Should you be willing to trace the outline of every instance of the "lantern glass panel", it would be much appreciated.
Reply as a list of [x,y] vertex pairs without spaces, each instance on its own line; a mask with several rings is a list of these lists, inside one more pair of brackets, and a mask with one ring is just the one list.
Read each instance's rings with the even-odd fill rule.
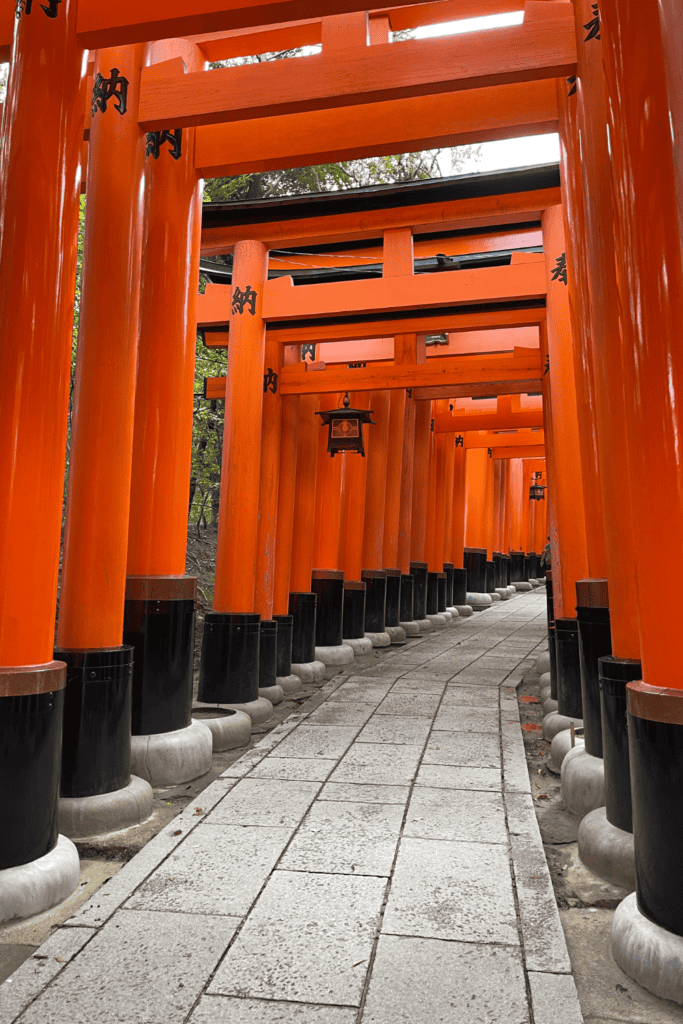
[[337,420],[333,419],[330,424],[331,428],[331,438],[356,438],[360,437],[360,424],[358,419],[351,419]]

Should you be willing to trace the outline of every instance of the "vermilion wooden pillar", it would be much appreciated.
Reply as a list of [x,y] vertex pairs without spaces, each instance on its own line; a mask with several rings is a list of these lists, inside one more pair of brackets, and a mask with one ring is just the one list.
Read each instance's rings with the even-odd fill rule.
[[57,645],[68,665],[61,791],[62,797],[89,797],[126,788],[130,782],[130,755],[132,647],[122,646],[137,364],[144,185],[145,142],[136,120],[141,70],[149,61],[151,47],[142,44],[97,51],[90,125],[83,275],[72,427],[72,438]]
[[[665,554],[668,574],[678,580],[683,570],[683,463],[680,456],[682,365],[680,339],[680,311],[683,301],[683,274],[677,204],[677,173],[672,145],[672,124],[679,122],[680,95],[668,93],[661,27],[657,11],[626,0],[605,0],[600,9],[613,175],[617,272],[624,342],[622,350],[627,433],[631,471],[631,507],[639,608],[643,682],[631,682],[627,687],[638,908],[649,919],[675,935],[683,936],[683,853],[679,831],[683,769],[683,665],[675,611],[665,615],[652,599],[651,582],[657,558]],[[648,925],[635,908],[623,910],[633,941],[626,942],[621,906],[613,924],[612,950],[621,967],[633,976],[639,972]]]
[[366,583],[365,633],[377,635],[384,634],[386,597],[386,574],[383,569],[383,551],[387,461],[387,454],[389,439],[389,393],[385,391],[370,392],[369,400],[374,413],[374,426],[367,427],[367,467],[361,579]]
[[[31,15],[18,11],[5,104],[0,171],[0,303],[3,343],[0,347],[0,503],[2,530],[0,545],[0,775],[3,780],[0,802],[3,831],[0,870],[28,864],[48,854],[57,844],[57,815],[65,676],[64,661],[53,661],[54,623],[57,593],[77,247],[84,95],[81,89],[85,55],[75,36],[76,1],[65,0],[52,20],[35,4]],[[70,867],[42,910],[68,897],[78,883],[78,855],[72,847]]]
[[[124,642],[134,648],[132,736],[166,733],[190,727],[194,652],[196,578],[186,575],[187,507],[191,466],[199,252],[201,229],[201,185],[194,169],[194,128],[168,133],[148,133],[145,140],[145,199],[140,312],[140,335],[135,406],[124,628]],[[197,46],[188,41],[168,40],[152,47],[152,62],[183,61],[188,70],[199,71],[205,64]],[[177,776],[178,765],[175,757],[166,777],[155,776],[155,783],[186,781]],[[138,740],[133,740],[133,771],[139,770],[136,761]]]
[[523,460],[519,459],[509,460],[509,480],[510,514],[509,518],[510,524],[509,542],[507,550],[516,551],[521,551],[523,547],[522,534],[523,502]]
[[[412,536],[413,497],[416,414],[418,405],[410,396],[406,395],[403,437],[400,490],[399,523],[397,542],[397,566],[401,573],[401,590],[399,620],[405,630],[413,635],[419,631],[414,618],[414,581],[410,571]],[[424,338],[419,343],[416,334],[396,335],[394,341],[394,362],[399,363],[412,363],[423,362],[427,359]]]
[[289,613],[294,616],[293,650],[292,659],[296,665],[309,664],[315,661],[315,625],[316,597],[311,588],[311,583],[314,555],[317,471],[317,456],[320,425],[320,420],[315,414],[318,410],[319,400],[317,395],[306,395],[299,398],[299,420],[297,468],[290,578]]
[[[292,677],[291,666],[293,618],[289,613],[289,601],[291,558],[291,542],[293,530],[295,505],[295,485],[298,454],[299,396],[282,396],[281,407],[278,481],[278,499],[275,544],[273,593],[273,618],[278,624],[277,640],[278,644],[277,678],[283,681],[289,693],[291,684],[296,685],[296,679]],[[265,348],[268,355],[268,340]]]
[[[323,428],[319,420],[317,460],[318,460],[314,538],[314,566],[320,569],[327,568],[337,570],[339,563],[339,554],[341,511],[341,481],[343,465],[343,456],[332,457],[327,450],[328,428]],[[334,409],[339,406],[339,396],[326,394],[319,397],[319,411]]]
[[[385,629],[397,630],[401,620],[401,572],[398,553],[401,509],[401,494],[405,444],[406,411],[409,400],[405,391],[393,389],[389,394],[389,419],[383,545],[382,565],[387,575],[387,591],[385,613]],[[404,641],[405,635],[399,632],[396,636],[397,641]]]
[[431,403],[427,401],[416,402],[414,435],[411,534],[411,547],[410,570],[413,581],[414,620],[429,625],[426,619],[427,595],[427,532],[428,510],[429,469],[431,439]]
[[258,698],[259,674],[260,615],[255,611],[255,571],[258,549],[264,381],[265,327],[261,312],[268,265],[268,248],[260,241],[242,241],[235,245],[231,289],[230,336],[226,384],[225,418],[213,611],[205,616],[198,699],[208,703],[232,703],[249,704]]
[[[355,453],[346,453],[343,457],[340,544],[340,568],[344,571],[345,583],[343,630],[343,641],[365,641],[365,611],[366,585],[361,579],[363,564],[363,546],[367,472],[368,460]],[[359,392],[350,394],[352,408],[367,409],[371,407],[368,393]],[[373,427],[365,427],[364,432],[367,441],[367,432]]]

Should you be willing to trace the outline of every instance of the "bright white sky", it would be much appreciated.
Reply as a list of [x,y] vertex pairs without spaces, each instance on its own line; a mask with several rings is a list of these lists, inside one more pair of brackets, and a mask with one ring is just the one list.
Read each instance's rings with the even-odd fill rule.
[[[491,142],[482,144],[482,158],[480,162],[472,164],[471,168],[464,166],[463,172],[485,172],[493,170],[559,161],[559,138],[557,134],[552,134]],[[515,12],[507,14],[490,16],[416,28],[414,35],[418,39],[457,34],[480,30],[491,29],[508,25],[519,24],[523,21],[523,12]]]

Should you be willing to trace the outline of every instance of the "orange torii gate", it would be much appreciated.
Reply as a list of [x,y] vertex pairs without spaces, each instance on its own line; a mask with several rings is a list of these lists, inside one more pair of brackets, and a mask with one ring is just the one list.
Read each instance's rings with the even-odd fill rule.
[[[163,693],[142,736],[167,736],[168,723],[189,722],[188,678],[174,677],[176,703],[156,678],[144,646],[152,608],[160,601],[187,624],[194,583],[184,575],[180,494],[189,468],[184,442],[166,445],[162,437],[187,438],[198,253],[233,252],[240,296],[255,294],[252,320],[239,310],[207,332],[228,345],[228,462],[236,488],[223,496],[233,528],[243,513],[245,554],[257,566],[250,583],[223,536],[220,558],[241,608],[222,612],[249,631],[253,652],[274,574],[281,589],[294,539],[297,586],[308,586],[317,550],[334,557],[332,538],[292,532],[293,516],[315,515],[317,495],[341,489],[339,560],[365,571],[367,591],[380,592],[385,551],[438,609],[445,556],[464,547],[464,521],[446,491],[464,493],[468,463],[488,496],[480,545],[486,552],[505,535],[504,495],[529,472],[529,460],[489,458],[485,449],[456,450],[452,431],[428,429],[454,398],[517,395],[534,380],[543,397],[553,563],[552,673],[561,711],[585,719],[587,757],[605,758],[607,821],[619,840],[634,827],[639,908],[628,900],[615,919],[613,948],[626,972],[667,995],[667,969],[653,978],[643,965],[664,960],[649,948],[652,921],[677,942],[683,934],[678,819],[683,678],[676,631],[648,592],[652,563],[665,542],[674,577],[683,563],[677,318],[683,290],[680,218],[667,215],[683,207],[678,155],[680,18],[676,3],[639,10],[632,0],[573,0],[449,0],[366,11],[354,0],[278,0],[246,5],[238,0],[126,0],[105,10],[94,0],[7,4],[0,16],[0,50],[12,60],[3,123],[0,298],[7,343],[2,347],[0,421],[0,649],[6,836],[0,873],[55,854],[61,721],[68,736],[61,776],[73,798],[87,801],[126,790],[128,700]],[[548,131],[558,125],[562,141],[561,184],[541,191],[473,194],[432,206],[427,232],[543,222],[545,316],[516,290],[486,311],[472,269],[472,303],[454,283],[448,313],[417,302],[406,232],[418,243],[419,212],[404,206],[326,217],[274,215],[269,224],[198,223],[199,175],[231,173]],[[346,245],[379,235],[392,235],[382,281],[357,282],[362,307],[353,319],[330,292],[268,281],[268,252],[279,246]],[[538,328],[541,376],[474,380],[472,361],[458,380],[451,365],[475,353],[426,359],[424,333]],[[320,468],[314,376],[350,388],[359,408],[376,412],[367,461],[346,457],[343,472]],[[60,650],[53,651],[81,161],[88,160],[85,268],[59,629]],[[392,388],[382,386],[380,365],[312,370],[289,362],[289,347],[320,342],[341,343],[376,337],[378,309],[384,334],[395,339]],[[461,17],[523,9],[524,24],[486,34],[389,44],[389,31]],[[93,674],[101,679],[102,721],[112,742],[109,761],[75,716],[73,697]],[[206,71],[206,60],[320,41],[323,53],[300,61]],[[175,296],[161,330],[153,297],[163,287]],[[147,508],[169,508],[167,529],[153,537]],[[483,359],[493,374],[521,369],[515,357]],[[39,755],[28,765],[25,754],[40,722],[47,722]],[[157,382],[162,365],[183,393],[176,403]],[[282,388],[262,396],[263,370],[280,374]],[[608,724],[601,730],[597,663],[599,654]],[[60,894],[74,882],[74,853],[62,842],[60,855],[71,861]],[[146,675],[130,689],[130,646]],[[634,762],[629,773],[624,726],[627,699]],[[387,438],[402,429],[402,470]],[[508,291],[518,268],[510,266],[496,283]],[[393,527],[383,530],[381,480]],[[317,591],[334,593],[338,577],[328,576]],[[174,250],[161,275],[154,257]],[[405,379],[413,369],[416,383],[407,399]],[[363,516],[362,545],[354,532]]]

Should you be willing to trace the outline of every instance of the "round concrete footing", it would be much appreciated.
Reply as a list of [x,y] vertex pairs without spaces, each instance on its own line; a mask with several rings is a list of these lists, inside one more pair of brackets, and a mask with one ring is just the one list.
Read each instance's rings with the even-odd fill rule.
[[499,595],[501,600],[506,601],[510,599],[510,595],[507,588],[496,588],[495,592]]
[[259,687],[259,697],[269,700],[272,705],[277,705],[284,699],[284,692],[280,686],[276,683],[275,685],[267,687]]
[[406,632],[401,625],[397,626],[386,626],[385,629],[391,640],[391,644],[405,644],[406,640]]
[[540,654],[539,654],[536,660],[536,671],[542,675],[550,672],[550,653],[546,651]]
[[324,681],[325,664],[316,660],[309,663],[291,663],[291,669],[292,673],[298,676],[302,683],[315,683]]
[[365,656],[371,653],[372,647],[372,643],[370,639],[365,637],[361,638],[344,639],[343,644],[351,647],[355,657]]
[[529,582],[534,589],[541,586],[540,582],[537,579],[533,578],[529,578],[528,582]]
[[617,908],[612,922],[611,937],[611,950],[613,958],[622,971],[644,988],[658,997],[683,1005],[683,937],[669,932],[643,915],[637,905],[636,893],[631,893]]
[[453,617],[451,613],[447,609],[439,613],[442,617],[443,616],[446,622],[446,625],[450,625],[452,623]]
[[[213,751],[218,752],[235,749],[248,744],[250,740],[252,727],[252,720],[246,712],[203,705],[199,705],[192,708],[193,716],[209,729],[212,735]],[[276,687],[263,688],[269,692]]]
[[573,721],[575,728],[583,728],[583,721],[576,718],[572,718],[559,714],[559,712],[552,712],[544,718],[542,725],[542,732],[544,739],[551,741],[557,733],[565,730],[569,730]]
[[400,626],[404,631],[407,636],[416,636],[420,634],[420,627],[416,621],[412,620],[407,622],[401,622]]
[[506,588],[511,597],[515,596],[517,591],[514,585],[515,584],[509,584]]
[[467,593],[466,601],[468,605],[472,607],[475,611],[490,607],[493,602],[492,595],[480,593]]
[[474,613],[474,609],[469,604],[462,606],[456,606],[456,609],[460,618],[464,618],[471,617]]
[[67,899],[78,888],[80,867],[78,851],[69,838],[59,834],[55,847],[43,856],[26,864],[0,870],[0,924],[16,919],[24,919],[46,911]]
[[460,617],[459,616],[458,608],[454,606],[450,606],[446,609],[451,615],[454,621],[455,620]]
[[269,700],[260,696],[257,700],[240,704],[221,704],[216,707],[223,709],[242,711],[248,715],[253,726],[266,723],[272,718],[273,706]]
[[443,628],[446,624],[446,619],[442,614],[438,613],[439,614],[427,614],[426,618],[430,621],[435,629],[439,628]]
[[580,748],[582,750],[586,749],[583,739],[576,739],[574,748],[571,743],[571,734],[569,730],[563,730],[555,735],[551,742],[550,751],[550,755],[551,767],[555,769],[558,774],[561,770],[562,764],[567,754],[573,749]]
[[539,690],[539,694],[541,701],[543,701],[548,698],[551,694],[551,685],[542,685]]
[[546,716],[550,714],[558,711],[558,701],[553,699],[548,692],[548,694],[542,701],[543,711]]
[[276,681],[286,697],[297,694],[301,691],[301,681],[299,677],[293,674],[291,674],[285,677],[277,677]]
[[561,771],[561,793],[564,804],[573,813],[581,818],[597,808],[605,806],[604,760],[589,754],[584,750],[575,749],[568,752],[563,761]]
[[352,647],[344,643],[339,645],[315,647],[315,652],[316,660],[322,662],[325,666],[325,678],[331,678],[343,666],[353,663],[354,659],[354,651]]
[[421,633],[432,631],[435,628],[429,618],[425,618],[420,620],[417,620],[417,624]]
[[514,584],[516,591],[521,592],[528,592],[532,590],[532,585],[528,582],[517,582]]
[[[551,676],[549,670],[541,673],[539,681],[539,687],[542,689],[547,687],[550,688],[551,686]],[[540,657],[537,661],[537,671],[538,669],[538,663]]]
[[580,823],[578,835],[578,850],[581,861],[587,868],[599,877],[612,884],[634,892],[636,887],[634,836],[614,826],[606,818],[606,807],[598,807],[586,815]]
[[81,839],[121,830],[139,824],[149,818],[153,809],[153,792],[150,783],[134,775],[128,785],[121,789],[107,793],[84,797],[60,798],[58,816],[59,832],[71,839]]
[[144,735],[135,735],[131,737],[131,772],[145,780],[154,787],[178,784],[191,781],[202,776],[210,770],[212,762],[212,740],[211,733],[203,723],[192,721],[191,725],[183,729],[158,734]]
[[371,632],[366,632],[365,637],[371,641],[373,649],[374,648],[386,647],[391,645],[391,638],[387,632],[379,632],[375,633]]
[[502,599],[500,594],[496,591],[492,592],[491,591],[489,595],[491,598],[492,603],[496,603],[501,601]]

